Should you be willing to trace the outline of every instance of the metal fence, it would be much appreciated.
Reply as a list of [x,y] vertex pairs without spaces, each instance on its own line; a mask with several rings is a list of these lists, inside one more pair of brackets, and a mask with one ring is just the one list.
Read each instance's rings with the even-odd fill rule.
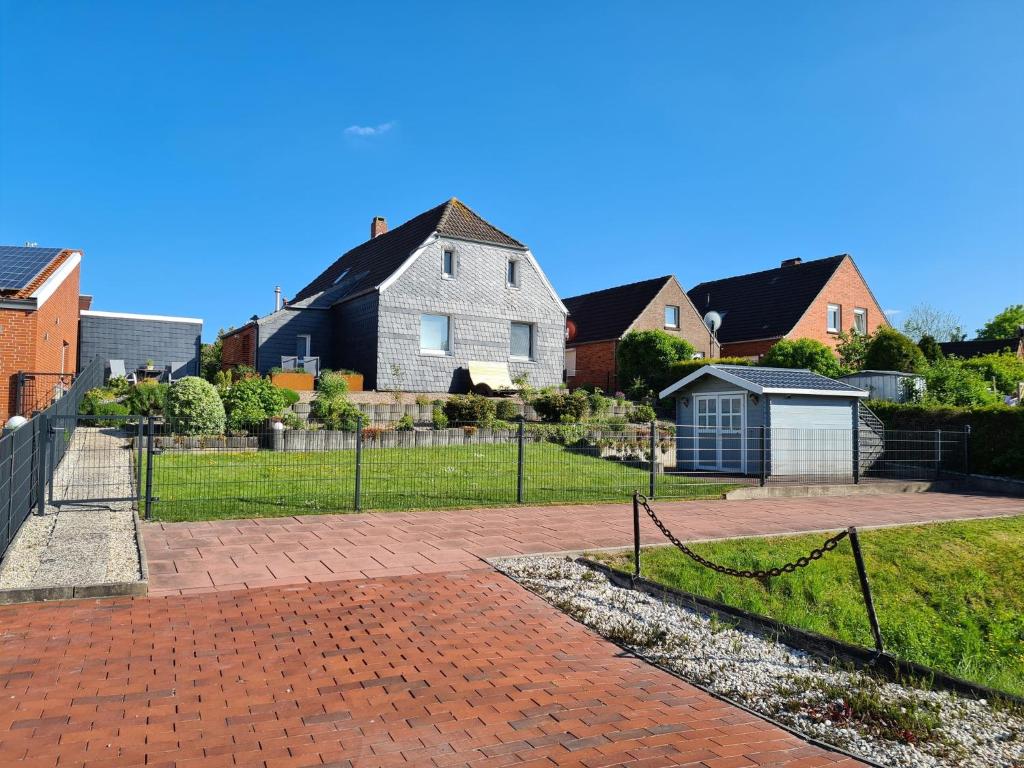
[[29,417],[47,408],[57,400],[68,394],[76,377],[75,373],[30,372],[19,371],[15,376],[14,414]]
[[[81,400],[87,390],[102,384],[104,370],[101,361],[95,359],[79,374],[63,394],[16,431],[5,433],[0,439],[0,557],[4,554],[28,515],[45,503],[45,490],[53,469],[58,465],[63,457],[64,446],[51,439],[50,427],[52,418],[77,414]],[[75,421],[70,427],[73,434]]]
[[366,427],[355,431],[295,430],[273,426],[236,436],[195,435],[187,422],[170,425],[151,418],[145,428],[130,419],[117,431],[123,447],[106,449],[121,465],[130,460],[147,514],[166,521],[376,509],[393,510],[609,501],[624,499],[637,490],[661,499],[716,498],[739,486],[932,480],[944,469],[962,471],[968,460],[965,433],[944,431],[746,429],[735,433],[710,433],[687,426],[612,423],[572,425],[503,424],[499,426],[469,425],[439,430]]

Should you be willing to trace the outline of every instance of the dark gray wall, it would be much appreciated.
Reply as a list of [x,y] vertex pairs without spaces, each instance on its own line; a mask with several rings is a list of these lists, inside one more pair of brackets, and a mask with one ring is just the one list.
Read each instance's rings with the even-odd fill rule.
[[364,375],[364,388],[373,389],[377,387],[378,311],[379,305],[378,294],[375,292],[332,307],[334,321],[335,343],[330,367],[351,369]]
[[79,351],[79,369],[83,367],[96,357],[101,359],[105,367],[109,367],[109,359],[123,359],[128,371],[144,366],[148,360],[152,360],[157,368],[161,368],[173,362],[185,362],[187,374],[197,375],[199,371],[199,358],[202,328],[202,323],[118,317],[91,316],[83,314],[80,318]]
[[258,342],[257,369],[262,374],[267,374],[272,368],[281,367],[282,357],[295,356],[297,335],[308,334],[310,338],[310,356],[321,357],[321,367],[332,367],[333,336],[330,312],[325,309],[303,308],[285,308],[259,319],[258,324]]

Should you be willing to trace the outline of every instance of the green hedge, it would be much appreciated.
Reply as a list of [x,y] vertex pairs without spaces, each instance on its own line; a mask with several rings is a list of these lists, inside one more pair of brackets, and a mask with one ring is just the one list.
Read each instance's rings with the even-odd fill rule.
[[878,416],[888,429],[905,430],[933,430],[937,429],[962,431],[968,424],[971,428],[970,455],[970,469],[973,473],[1024,478],[1024,408],[998,405],[969,408],[933,406],[872,401],[868,405]]

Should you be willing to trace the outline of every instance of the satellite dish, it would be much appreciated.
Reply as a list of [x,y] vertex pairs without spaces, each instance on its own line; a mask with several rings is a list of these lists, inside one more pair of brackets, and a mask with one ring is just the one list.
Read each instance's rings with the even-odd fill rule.
[[721,326],[722,322],[722,318],[720,314],[714,311],[709,311],[703,318],[704,323],[711,333],[715,333]]

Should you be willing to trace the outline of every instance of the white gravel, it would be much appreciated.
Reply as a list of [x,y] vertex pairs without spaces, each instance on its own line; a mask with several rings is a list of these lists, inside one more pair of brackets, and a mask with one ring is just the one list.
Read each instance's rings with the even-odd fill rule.
[[[645,594],[615,587],[602,575],[563,557],[513,557],[494,561],[497,568],[602,635],[638,651],[688,679],[811,736],[889,766],[932,768],[1019,768],[1024,765],[1024,713],[948,693],[907,687],[824,663],[817,658],[774,641],[731,628],[698,613],[656,600]],[[886,717],[892,711],[909,720],[910,729]]]
[[126,441],[112,430],[78,428],[53,480],[55,500],[66,501],[60,507],[47,505],[44,516],[29,515],[16,540],[0,564],[0,589],[82,586],[140,581],[141,575],[132,502],[76,503],[70,500],[94,497],[130,497],[132,493],[131,451],[122,448]]

